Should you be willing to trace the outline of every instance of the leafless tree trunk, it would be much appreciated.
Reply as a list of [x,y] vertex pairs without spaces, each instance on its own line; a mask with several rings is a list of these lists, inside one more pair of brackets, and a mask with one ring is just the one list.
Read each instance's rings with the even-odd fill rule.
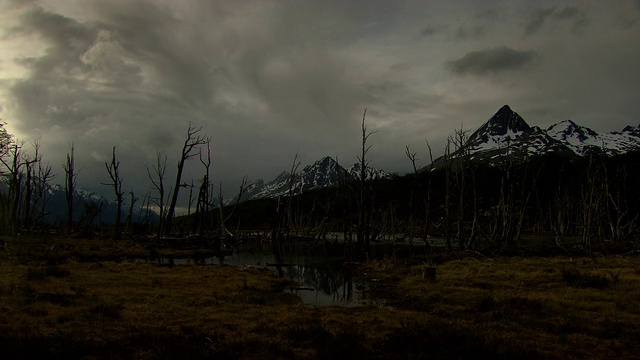
[[4,157],[0,157],[0,160],[6,168],[9,182],[9,188],[8,201],[10,208],[8,223],[8,227],[11,229],[11,233],[15,235],[20,231],[20,205],[22,198],[22,188],[23,176],[22,167],[24,166],[22,150],[24,143],[13,142],[8,145],[7,154],[10,157],[6,161]]
[[288,240],[290,233],[291,229],[291,225],[293,222],[291,210],[292,206],[291,206],[294,193],[295,189],[294,187],[296,179],[297,170],[300,164],[298,160],[299,155],[296,151],[290,172],[289,177],[288,191],[286,208],[285,212],[286,212],[284,228],[285,233]]
[[[143,198],[142,203],[139,209],[138,218],[141,223],[142,224],[146,226],[149,224],[151,216],[150,201],[151,203],[150,195],[148,191]],[[144,212],[144,217],[143,214],[143,210]]]
[[425,217],[422,238],[426,246],[431,250],[431,246],[427,241],[430,223],[430,214],[432,186],[432,173],[434,165],[433,160],[433,156],[432,149],[428,141],[425,140],[429,152],[430,164],[427,169],[427,190],[425,201]]
[[153,187],[158,192],[158,197],[155,201],[155,203],[158,207],[159,213],[157,237],[157,241],[160,241],[166,216],[165,214],[166,206],[164,202],[165,198],[165,194],[164,179],[167,167],[167,155],[159,151],[158,150],[156,157],[156,163],[153,169],[153,175],[151,170],[147,167],[147,173]]
[[608,172],[606,166],[603,166],[605,183],[605,192],[608,199],[606,207],[607,213],[607,217],[611,239],[615,243],[619,242],[624,236],[625,221],[628,228],[628,220],[627,220],[629,213],[627,203],[627,199],[625,195],[628,193],[627,184],[628,179],[626,166],[622,166],[617,168],[616,174],[613,179],[609,178]]
[[411,242],[413,241],[414,219],[414,194],[416,190],[416,185],[418,174],[416,163],[417,159],[417,153],[410,150],[409,146],[405,146],[405,154],[410,161],[412,165],[414,173],[414,177],[410,195],[409,199],[408,210],[408,232],[407,236]]
[[242,196],[246,190],[246,188],[249,184],[246,176],[244,176],[240,185],[238,193],[235,199],[235,203],[230,213],[225,216],[224,211],[224,200],[222,194],[222,185],[220,184],[218,196],[218,204],[220,220],[221,227],[221,231],[223,234],[223,238],[226,238],[227,235],[232,235],[226,226],[227,222],[233,215],[239,204],[241,200]]
[[130,197],[130,201],[128,215],[126,220],[127,222],[127,231],[132,231],[133,216],[133,212],[135,204],[139,199],[139,198],[135,196],[133,191],[129,191]]
[[[351,180],[351,176],[347,170],[339,166],[338,169],[344,169],[342,174],[339,177],[339,182],[340,196],[344,199],[346,199],[346,206],[343,207],[343,212],[342,212],[344,220],[342,223],[343,227],[343,235],[345,243],[350,246],[353,242],[353,226],[354,222],[353,218],[354,216],[353,199],[354,193]],[[336,163],[339,164],[338,158],[336,158]],[[349,259],[348,254],[345,258]]]
[[370,180],[368,174],[368,169],[370,161],[365,158],[371,147],[367,145],[368,138],[377,132],[368,132],[366,125],[366,108],[363,113],[361,129],[362,131],[361,153],[358,157],[360,168],[359,190],[358,209],[357,240],[359,246],[364,255],[368,254],[371,239],[375,236],[375,231],[372,235],[371,225],[373,208],[373,198]]
[[40,208],[40,212],[38,216],[34,216],[34,225],[36,225],[41,221],[42,221],[47,214],[46,210],[47,200],[47,195],[49,187],[49,181],[53,179],[52,169],[50,165],[43,165],[41,160],[38,165],[35,187],[35,195],[34,204],[38,205],[39,203]]
[[444,153],[443,158],[445,170],[445,205],[444,203],[445,211],[445,232],[445,237],[447,249],[448,253],[452,251],[451,238],[450,232],[451,214],[451,209],[450,211],[451,203],[452,181],[451,179],[452,175],[451,140],[451,138],[449,137],[446,144]]
[[34,218],[33,210],[35,207],[33,203],[33,199],[35,183],[36,170],[33,166],[41,161],[39,153],[39,145],[36,141],[34,144],[34,156],[31,158],[24,161],[26,176],[25,186],[24,213],[22,223],[22,227],[26,229],[31,228],[33,218]]
[[189,186],[189,195],[188,210],[187,215],[190,215],[191,213],[191,208],[193,204],[194,199],[193,198],[193,190],[195,186],[192,178],[191,183]]
[[531,197],[533,193],[537,186],[537,181],[539,176],[543,169],[545,164],[543,163],[532,178],[532,182],[528,187],[526,173],[525,171],[525,176],[522,181],[522,185],[520,199],[521,197],[522,202],[520,206],[516,227],[515,238],[519,241],[521,237],[525,214],[528,205]]
[[598,231],[599,221],[599,217],[602,213],[603,197],[606,199],[605,189],[603,189],[603,165],[592,156],[590,156],[588,165],[585,171],[586,175],[585,183],[582,189],[582,239],[583,245],[588,255],[592,255],[592,241],[594,234]]
[[466,182],[466,173],[468,165],[470,161],[470,153],[466,147],[467,133],[461,126],[460,130],[456,129],[452,142],[458,154],[454,174],[458,188],[458,214],[456,228],[457,226],[458,249],[460,252],[464,252],[465,244],[464,226],[465,214]]
[[117,159],[116,154],[116,148],[114,145],[112,152],[112,158],[110,163],[105,162],[105,167],[109,175],[111,182],[110,184],[102,184],[104,185],[108,185],[113,187],[114,195],[116,196],[117,206],[116,214],[114,235],[114,239],[119,239],[120,235],[121,215],[122,211],[123,195],[122,186],[123,180],[120,173],[119,168],[120,163]]
[[66,231],[68,235],[72,231],[73,221],[74,201],[73,194],[75,190],[77,174],[74,167],[74,146],[75,145],[71,144],[71,151],[67,155],[66,160],[66,164],[62,165],[65,173],[65,195],[67,206]]
[[175,213],[175,208],[177,204],[179,189],[184,186],[181,182],[182,175],[185,163],[187,160],[196,155],[192,152],[198,146],[210,143],[210,139],[207,137],[198,135],[202,128],[201,127],[197,128],[189,125],[187,130],[186,137],[177,166],[177,171],[175,184],[166,218],[165,233],[170,234],[172,230],[172,224]]
[[505,243],[510,246],[513,245],[515,226],[515,207],[514,209],[516,183],[515,176],[512,169],[513,165],[513,159],[511,153],[511,147],[509,142],[506,149],[506,161],[501,161],[500,166],[501,173],[500,194],[496,212],[496,223],[491,237],[495,240],[498,247],[502,247]]
[[207,143],[207,150],[206,161],[202,155],[202,150],[199,155],[200,162],[205,166],[205,172],[199,189],[198,198],[196,206],[196,219],[195,223],[198,234],[203,234],[208,223],[207,219],[211,215],[210,212],[212,205],[211,184],[210,175],[211,155],[209,143]]

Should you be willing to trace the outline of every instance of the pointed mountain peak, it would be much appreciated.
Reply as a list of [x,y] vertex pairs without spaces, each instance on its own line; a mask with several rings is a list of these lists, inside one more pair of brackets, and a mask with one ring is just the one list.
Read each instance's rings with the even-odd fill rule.
[[505,105],[487,122],[492,125],[492,129],[495,135],[504,135],[510,130],[515,133],[528,131],[530,127],[524,120],[521,116],[512,110],[508,105]]
[[316,160],[315,164],[324,165],[330,165],[337,164],[335,160],[332,157],[328,156],[327,156],[317,161]]
[[490,138],[497,137],[517,138],[523,134],[529,132],[531,128],[518,113],[514,112],[508,105],[504,105],[483,125],[469,137],[469,142],[487,142]]
[[310,171],[316,171],[313,169],[335,169],[338,165],[338,163],[331,157],[327,156],[325,157],[320,159],[316,161],[312,164],[307,166],[303,169],[303,172]]
[[513,111],[510,107],[510,106],[506,104],[500,108],[496,114],[496,115],[500,113],[505,113],[509,114],[513,113]]

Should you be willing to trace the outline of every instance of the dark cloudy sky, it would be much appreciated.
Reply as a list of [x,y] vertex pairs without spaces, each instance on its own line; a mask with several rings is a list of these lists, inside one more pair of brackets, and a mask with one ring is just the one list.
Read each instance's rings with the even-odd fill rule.
[[[378,133],[371,137],[371,165],[392,172],[406,173],[411,168],[403,153],[405,145],[411,145],[424,165],[427,158],[424,140],[428,139],[439,154],[445,137],[460,126],[473,131],[507,103],[531,125],[548,126],[568,118],[600,132],[620,130],[627,124],[640,124],[640,1],[447,1],[337,0],[333,1],[89,0],[5,1],[0,3],[0,116],[19,139],[40,140],[45,158],[58,172],[71,143],[75,143],[79,186],[108,191],[98,183],[107,181],[103,162],[108,159],[112,146],[118,146],[126,188],[142,193],[149,188],[144,165],[154,162],[157,148],[168,153],[172,174],[188,123],[200,126],[212,138],[213,176],[228,188],[235,187],[242,175],[269,180],[288,167],[297,150],[303,166],[325,156],[337,157],[346,166],[356,162],[362,111],[367,108],[367,124]],[[184,180],[202,176],[198,160],[190,162]]]

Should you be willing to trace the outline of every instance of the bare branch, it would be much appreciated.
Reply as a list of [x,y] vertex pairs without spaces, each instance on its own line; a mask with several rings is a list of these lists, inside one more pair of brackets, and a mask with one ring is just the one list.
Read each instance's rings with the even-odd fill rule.
[[417,153],[415,152],[411,153],[410,148],[407,144],[407,146],[405,146],[405,155],[408,157],[412,164],[414,172],[415,173],[417,174],[417,170],[416,163],[417,159],[416,157]]

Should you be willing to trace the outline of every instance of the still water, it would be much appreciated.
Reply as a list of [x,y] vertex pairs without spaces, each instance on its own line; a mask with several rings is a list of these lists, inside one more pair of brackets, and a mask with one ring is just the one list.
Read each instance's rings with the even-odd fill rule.
[[[323,243],[325,244],[297,242],[287,246],[283,246],[281,250],[281,258],[278,262],[270,245],[250,244],[239,244],[223,258],[214,257],[197,259],[184,258],[180,259],[158,259],[159,262],[167,264],[200,264],[265,267],[273,273],[290,281],[294,284],[292,288],[286,291],[291,291],[299,296],[306,305],[330,305],[353,306],[367,305],[372,306],[385,306],[385,300],[380,298],[376,295],[374,283],[353,274],[353,265],[345,264],[344,257],[344,246],[340,244]],[[410,247],[393,244],[380,244],[372,247],[370,258],[385,258],[403,255],[416,250]]]

